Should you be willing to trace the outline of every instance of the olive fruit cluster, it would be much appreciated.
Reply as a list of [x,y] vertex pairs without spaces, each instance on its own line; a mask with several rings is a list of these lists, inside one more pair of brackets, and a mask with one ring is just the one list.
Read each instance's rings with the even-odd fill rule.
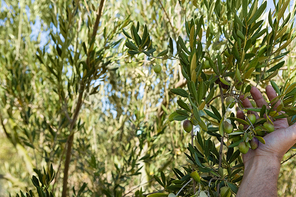
[[[241,153],[246,154],[249,150],[249,149],[251,146],[251,150],[252,149],[254,150],[258,148],[259,144],[259,140],[257,138],[253,137],[248,143],[245,142],[244,141],[239,143],[238,148]],[[248,144],[250,145],[250,147],[249,148]]]
[[[273,132],[275,129],[273,124],[269,118],[261,118],[257,119],[255,115],[256,114],[247,114],[246,119],[247,120],[241,120],[236,118],[235,120],[237,120],[239,124],[237,128],[238,129],[234,129],[232,124],[226,121],[223,122],[223,129],[224,133],[229,134],[229,135],[233,142],[238,148],[241,153],[246,154],[250,148],[254,150],[258,148],[259,144],[259,140],[263,143],[265,143],[263,137],[267,134]],[[229,105],[230,107],[234,100],[230,99],[225,103]]]
[[[251,123],[253,126],[255,135],[261,136],[262,137],[266,135],[266,133],[270,133],[274,131],[275,129],[273,123],[270,122],[270,120],[263,119],[263,118],[256,120],[256,116],[253,114],[249,114],[248,113],[247,118]],[[263,124],[262,126],[262,122],[264,122]]]

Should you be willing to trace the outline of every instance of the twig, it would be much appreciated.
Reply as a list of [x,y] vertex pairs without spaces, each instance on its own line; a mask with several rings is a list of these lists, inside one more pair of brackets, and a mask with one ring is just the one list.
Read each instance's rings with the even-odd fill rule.
[[[194,146],[193,142],[194,136],[194,125],[191,131],[191,145]],[[196,191],[196,187],[195,189],[196,185],[196,183],[193,179],[193,191],[195,195]]]
[[184,183],[184,186],[180,189],[176,195],[176,197],[177,197],[182,190],[194,179],[190,179],[185,185]]
[[14,144],[12,140],[10,135],[6,129],[5,125],[3,121],[4,121],[1,114],[0,115],[0,121],[3,128],[5,134],[8,139]]
[[289,160],[296,155],[296,153],[293,154],[287,159],[282,162],[281,161],[281,166],[283,164]]
[[[78,99],[77,104],[73,117],[72,121],[70,125],[70,134],[67,141],[67,147],[64,147],[67,149],[66,156],[65,166],[64,170],[63,185],[62,197],[66,197],[67,195],[67,188],[68,176],[69,166],[71,159],[71,155],[74,137],[74,132],[72,131],[77,120],[81,107],[83,103],[83,98],[85,87],[85,79],[82,79],[80,83],[80,87]],[[97,12],[97,17],[94,26],[92,36],[92,40],[95,39],[102,12],[103,7],[104,3],[104,0],[101,0],[100,5]],[[90,56],[89,53],[86,62],[88,65]]]
[[172,24],[168,15],[162,3],[161,4],[161,0],[158,0],[165,14],[172,29],[174,35],[174,39],[178,38],[177,37],[177,35]]
[[74,126],[78,117],[81,107],[83,103],[82,99],[85,87],[84,81],[81,81],[80,86],[80,91],[77,104],[72,121],[70,125],[70,134],[67,141],[67,145],[65,148],[67,149],[66,156],[65,166],[64,170],[63,185],[62,197],[66,197],[67,195],[67,188],[68,176],[69,166],[71,158],[72,146],[73,146],[74,132],[72,132]]
[[19,17],[20,15],[18,30],[18,44],[16,46],[16,58],[14,59],[18,60],[20,55],[19,56],[20,52],[21,38],[22,27],[23,13],[23,8],[24,10],[23,3],[25,2],[21,1],[20,0],[19,6],[20,4],[20,13]]
[[143,183],[142,183],[139,185],[133,187],[133,188],[123,195],[123,197],[127,196],[129,194],[135,190],[136,189],[137,189],[142,186],[147,185],[147,184],[152,182],[152,178],[150,181]]
[[[222,161],[222,154],[223,148],[224,134],[221,138],[221,141],[219,153],[219,168],[221,167]],[[222,107],[221,105],[221,109],[223,112],[223,108],[224,98],[223,91],[221,85],[219,85],[221,98],[221,103]],[[217,188],[217,192],[219,195],[220,184],[218,184]]]
[[87,4],[86,0],[84,0],[85,6],[88,12],[89,16],[91,15],[90,12],[89,8]]
[[94,39],[96,35],[98,28],[98,27],[100,20],[101,16],[104,3],[105,0],[101,0],[100,5],[97,11],[97,16],[94,26],[92,37]]
[[66,101],[65,100],[65,105],[62,105],[62,110],[63,110],[65,115],[69,122],[72,122],[72,120],[68,112],[68,106]]

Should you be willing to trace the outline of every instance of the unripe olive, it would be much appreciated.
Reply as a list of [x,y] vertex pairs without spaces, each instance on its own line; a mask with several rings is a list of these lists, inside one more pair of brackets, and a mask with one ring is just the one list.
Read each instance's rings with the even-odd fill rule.
[[239,150],[241,153],[246,154],[248,152],[249,148],[246,144],[245,142],[241,142],[238,146]]
[[234,104],[235,104],[234,99],[233,97],[227,97],[226,100],[226,106],[230,106],[228,107],[233,108]]
[[191,171],[190,177],[194,179],[195,181],[199,183],[200,181],[200,177],[197,171],[193,171],[192,173]]
[[185,120],[183,123],[183,129],[188,133],[192,131],[193,127],[193,126],[190,120]]
[[221,197],[230,197],[231,196],[231,192],[229,187],[225,186],[220,189],[220,193]]
[[259,140],[257,138],[253,137],[250,142],[251,148],[252,149],[254,150],[258,148],[259,144]]
[[247,116],[251,123],[254,124],[255,124],[256,120],[256,116],[253,114],[248,114]]
[[263,124],[264,127],[267,131],[269,133],[273,132],[275,130],[274,125],[270,124],[272,123],[266,122]]
[[263,136],[265,135],[265,131],[263,130],[261,126],[257,126],[256,128],[255,126],[255,131],[257,135],[262,137]]
[[240,124],[239,127],[240,130],[244,130],[244,125],[242,124]]
[[250,101],[250,102],[255,109],[257,106],[255,101],[253,100]]
[[225,133],[229,134],[232,133],[233,129],[233,125],[229,123],[226,121],[224,121],[223,124],[224,129]]
[[159,65],[155,65],[153,68],[154,72],[156,73],[160,73],[161,71],[161,66]]

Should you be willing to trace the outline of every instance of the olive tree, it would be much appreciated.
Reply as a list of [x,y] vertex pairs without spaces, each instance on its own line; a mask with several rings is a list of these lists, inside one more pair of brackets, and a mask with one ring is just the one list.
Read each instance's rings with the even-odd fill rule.
[[[183,121],[184,130],[190,133],[191,138],[186,155],[189,163],[183,167],[183,171],[174,168],[175,178],[167,178],[163,175],[158,181],[163,187],[165,191],[151,194],[148,196],[171,196],[186,195],[209,196],[230,196],[237,193],[243,173],[243,165],[241,153],[247,153],[249,149],[257,149],[259,142],[265,143],[264,136],[274,131],[273,121],[286,117],[291,125],[294,121],[295,113],[296,90],[295,75],[289,75],[284,82],[277,82],[282,74],[281,70],[285,64],[285,59],[290,51],[288,47],[295,38],[294,25],[294,15],[295,3],[290,8],[290,1],[274,1],[274,10],[266,10],[267,4],[265,0],[260,5],[258,1],[203,1],[194,1],[190,2],[196,9],[191,18],[185,21],[186,36],[180,36],[176,39],[168,38],[168,48],[155,56],[151,47],[149,34],[145,25],[140,35],[138,26],[132,26],[130,35],[124,31],[127,38],[126,46],[131,57],[145,52],[151,62],[162,57],[176,59],[180,62],[182,76],[186,79],[186,86],[172,89],[169,91],[179,96],[177,102],[179,108],[168,117],[167,121]],[[270,83],[279,95],[268,106],[248,108],[244,108],[240,100],[240,96],[251,99],[250,94],[251,86],[255,86],[262,90]],[[235,114],[236,110],[244,111],[246,119],[237,118]],[[273,106],[277,101],[281,103],[275,110]],[[254,112],[259,114],[259,120],[255,118]]]
[[[295,104],[295,68],[292,62],[284,62],[290,56],[289,61],[293,60],[290,50],[294,40],[294,5],[290,7],[290,1],[275,2],[275,11],[266,12],[266,2],[250,1],[163,1],[159,0],[143,1],[134,0],[86,1],[38,1],[22,0],[18,2],[5,0],[1,2],[0,60],[1,64],[0,113],[2,149],[1,160],[5,160],[5,165],[1,166],[0,177],[6,190],[13,195],[42,196],[143,196],[192,195],[218,195],[220,190],[229,195],[236,192],[242,177],[243,167],[238,145],[244,141],[244,151],[249,147],[251,139],[265,140],[254,128],[281,116],[267,108],[243,109],[238,98],[239,94],[249,96],[250,87],[254,85],[262,89],[270,82],[277,91],[282,102],[280,111],[284,111],[292,123]],[[233,107],[270,115],[270,119],[253,122],[251,117],[245,121],[236,118]],[[35,36],[34,24],[41,31]],[[283,186],[290,181],[283,179]],[[282,176],[288,173],[283,169]],[[249,126],[243,128],[240,124]]]

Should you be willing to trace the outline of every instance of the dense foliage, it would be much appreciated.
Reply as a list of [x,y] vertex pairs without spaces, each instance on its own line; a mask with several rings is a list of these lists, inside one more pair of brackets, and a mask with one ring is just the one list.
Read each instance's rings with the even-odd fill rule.
[[[295,35],[294,26],[295,3],[288,0],[273,1],[275,7],[269,10],[272,2],[261,1],[229,0],[202,1],[153,0],[147,1],[129,0],[73,1],[25,0],[16,1],[2,0],[1,4],[0,27],[0,102],[1,144],[0,189],[3,195],[36,196],[154,196],[192,196],[218,196],[221,190],[224,196],[236,195],[243,173],[243,166],[240,152],[250,148],[254,139],[264,142],[265,131],[261,126],[260,133],[254,128],[281,117],[279,112],[284,111],[291,125],[295,120],[296,74],[293,48]],[[261,108],[243,109],[237,96],[244,95],[249,98],[251,85],[263,90],[270,83],[277,92],[282,103],[277,110],[270,110],[269,106]],[[294,165],[293,150],[291,150],[283,164],[279,182],[279,194],[287,196],[295,194]],[[245,120],[237,119],[235,115],[236,109],[258,112],[262,119],[255,120],[251,117]]]

